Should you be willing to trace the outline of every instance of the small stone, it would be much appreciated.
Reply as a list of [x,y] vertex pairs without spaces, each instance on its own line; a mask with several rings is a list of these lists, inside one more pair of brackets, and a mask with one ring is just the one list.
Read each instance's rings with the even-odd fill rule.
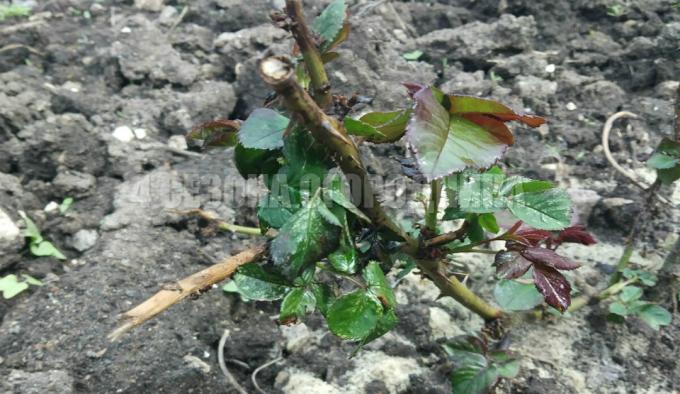
[[159,23],[164,26],[171,26],[175,21],[178,15],[178,12],[176,8],[171,6],[164,7],[159,15],[158,20]]
[[123,27],[120,31],[121,33],[128,34],[132,32],[131,28],[127,26]]
[[577,109],[577,108],[576,104],[572,102],[568,102],[566,105],[566,109],[570,111],[573,111]]
[[98,3],[93,3],[90,7],[90,9],[89,10],[92,15],[98,16],[104,14],[106,10],[106,8],[102,5]]
[[141,9],[146,11],[157,12],[162,10],[164,6],[164,0],[135,0],[134,4],[135,8]]
[[135,128],[133,131],[134,134],[137,139],[142,139],[146,138],[147,134],[145,129],[141,128]]
[[81,229],[72,236],[71,241],[71,246],[80,252],[83,252],[91,248],[95,245],[98,238],[98,234],[95,230]]
[[130,127],[126,126],[118,126],[113,132],[113,137],[117,139],[122,142],[126,143],[132,141],[135,137],[135,135]]
[[3,245],[8,244],[13,244],[20,241],[20,237],[21,233],[19,229],[7,214],[0,208],[0,250],[4,250]]
[[188,354],[183,357],[183,360],[187,363],[190,368],[197,369],[201,371],[206,374],[210,373],[211,369],[210,365],[209,365],[199,358],[195,356]]
[[167,145],[171,148],[179,150],[187,150],[188,148],[186,140],[183,136],[179,135],[174,135],[176,136],[171,136],[168,140]]
[[556,68],[555,64],[548,64],[545,68],[546,73],[547,73],[551,74],[555,72]]
[[49,213],[53,213],[57,212],[59,208],[59,204],[54,201],[50,201],[44,208],[44,212]]

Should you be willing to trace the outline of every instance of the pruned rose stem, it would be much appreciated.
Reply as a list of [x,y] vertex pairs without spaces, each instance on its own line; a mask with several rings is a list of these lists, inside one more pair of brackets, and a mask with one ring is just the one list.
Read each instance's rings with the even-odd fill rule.
[[[171,210],[171,212],[181,215],[190,216],[195,216],[203,219],[211,223],[215,223],[218,228],[224,231],[226,231],[248,235],[255,236],[263,235],[261,228],[238,225],[226,222],[218,219],[217,216],[212,213],[201,209],[177,210]],[[263,234],[268,235],[270,234]]]
[[301,0],[286,0],[286,12],[291,21],[290,30],[302,54],[305,66],[310,77],[313,96],[320,107],[325,108],[330,104],[331,100],[330,84],[320,55],[310,31],[305,21]]
[[122,321],[120,325],[107,336],[111,341],[115,341],[131,329],[140,325],[184,299],[193,295],[198,295],[205,290],[209,289],[214,285],[232,276],[237,268],[245,264],[259,260],[267,250],[267,245],[261,245],[246,250],[228,258],[216,264],[167,286],[145,301],[121,315]]
[[431,233],[436,233],[437,217],[438,209],[440,201],[440,197],[442,188],[442,183],[441,179],[437,179],[439,180],[434,180],[430,183],[431,189],[430,197],[428,206],[426,212],[425,220],[426,226]]
[[454,231],[448,232],[432,238],[425,241],[425,247],[435,247],[443,245],[452,242],[452,241],[464,239],[469,227],[469,221],[464,221],[461,227]]
[[[360,158],[358,149],[341,124],[325,114],[295,79],[293,64],[285,57],[270,57],[263,60],[260,65],[260,73],[264,81],[282,97],[287,108],[305,128],[309,130],[317,142],[327,147],[333,158],[347,176],[360,179],[359,183],[361,200],[359,207],[371,220],[374,226],[381,229],[405,242],[405,251],[416,258],[423,252],[419,241],[413,238],[386,213],[376,197],[364,166]],[[472,292],[455,278],[446,277],[439,261],[417,259],[418,265],[425,275],[431,279],[444,295],[450,296],[488,321],[497,319],[503,316],[502,311],[488,304]],[[353,190],[352,195],[358,195]]]

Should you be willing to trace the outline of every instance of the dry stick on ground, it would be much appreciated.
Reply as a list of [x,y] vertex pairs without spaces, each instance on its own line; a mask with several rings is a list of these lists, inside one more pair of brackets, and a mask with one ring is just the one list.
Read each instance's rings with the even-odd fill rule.
[[[621,118],[627,117],[634,118],[638,118],[638,116],[630,112],[625,111],[621,111],[610,116],[606,121],[602,131],[602,144],[605,156],[612,167],[618,172],[629,180],[637,187],[644,191],[648,190],[651,186],[647,186],[638,181],[637,177],[621,166],[612,155],[609,146],[610,133],[615,121]],[[665,204],[671,204],[668,200],[662,196],[657,194],[655,190],[653,195]]]
[[[360,159],[358,149],[343,127],[334,119],[328,116],[318,107],[314,101],[295,80],[293,64],[285,57],[270,57],[263,60],[260,65],[260,73],[265,82],[275,90],[284,101],[289,111],[309,130],[316,141],[325,145],[338,165],[347,176],[361,182],[350,182],[350,185],[360,185],[361,203],[359,207],[372,221],[373,225],[398,237],[406,243],[405,251],[417,258],[421,249],[419,241],[413,238],[386,213],[374,194],[367,172]],[[488,321],[494,321],[504,316],[502,311],[488,304],[472,292],[454,277],[448,277],[440,261],[419,259],[418,266],[424,274],[430,278],[445,296],[450,296]]]
[[237,268],[245,264],[259,260],[265,253],[267,249],[266,245],[261,245],[246,250],[192,275],[178,281],[174,284],[166,287],[158,292],[153,296],[129,311],[121,315],[122,321],[120,325],[107,336],[111,341],[115,341],[125,333],[133,328],[142,324],[175,304],[188,297],[199,294],[213,285],[231,277]]
[[224,349],[227,340],[230,334],[230,330],[225,329],[220,339],[218,346],[218,363],[223,374],[227,380],[230,385],[240,394],[247,394],[247,392],[238,382],[235,378],[229,371],[226,365],[224,358]]

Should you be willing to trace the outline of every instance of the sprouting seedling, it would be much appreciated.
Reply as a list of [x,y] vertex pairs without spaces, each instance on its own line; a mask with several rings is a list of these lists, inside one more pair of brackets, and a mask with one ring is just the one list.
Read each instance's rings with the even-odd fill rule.
[[[571,202],[567,193],[549,181],[535,180],[504,171],[501,158],[515,144],[512,123],[538,127],[546,121],[539,116],[521,113],[496,101],[441,91],[438,87],[412,82],[402,83],[410,104],[402,108],[358,113],[357,97],[334,94],[325,67],[340,55],[333,50],[348,38],[349,27],[346,1],[335,0],[310,24],[306,24],[300,0],[287,0],[285,12],[272,13],[274,24],[291,32],[296,42],[291,56],[264,57],[259,66],[260,76],[271,89],[266,105],[253,111],[245,121],[216,120],[193,129],[186,137],[204,147],[234,147],[234,164],[244,178],[260,178],[268,191],[257,206],[258,228],[229,225],[210,219],[216,227],[251,235],[260,233],[262,243],[179,281],[175,291],[163,290],[123,315],[123,324],[111,334],[112,340],[183,299],[195,295],[230,277],[225,289],[249,300],[280,301],[279,324],[294,324],[305,320],[314,311],[321,313],[332,333],[361,347],[392,330],[398,323],[400,310],[394,288],[413,269],[435,283],[443,297],[451,297],[486,321],[480,335],[452,341],[444,348],[457,367],[451,378],[456,393],[487,392],[500,378],[516,376],[518,363],[504,341],[513,311],[545,308],[558,314],[573,310],[572,286],[565,273],[575,273],[581,264],[562,255],[557,249],[565,242],[591,246],[596,240],[581,226],[572,224]],[[358,148],[360,143],[387,144],[403,140],[408,144],[412,158],[401,158],[405,176],[428,184],[424,216],[409,223],[396,220],[377,194]],[[500,308],[491,304],[467,287],[453,263],[458,253],[494,254],[499,284],[495,292]],[[443,233],[443,221],[457,229]],[[504,243],[502,250],[491,250],[491,243]],[[448,196],[448,206],[443,206],[442,193]]]
[[0,5],[0,22],[10,18],[24,17],[29,16],[31,12],[31,8],[21,5],[12,4],[14,5]]
[[32,254],[39,257],[46,256],[52,256],[63,261],[67,258],[51,243],[43,238],[40,231],[36,225],[23,211],[19,211],[19,214],[25,222],[26,227],[23,233],[24,237],[28,238],[29,242],[29,249]]
[[21,293],[29,288],[29,285],[42,286],[42,282],[28,275],[24,274],[21,275],[21,280],[14,274],[10,274],[0,278],[0,292],[2,292],[4,299],[10,299]]

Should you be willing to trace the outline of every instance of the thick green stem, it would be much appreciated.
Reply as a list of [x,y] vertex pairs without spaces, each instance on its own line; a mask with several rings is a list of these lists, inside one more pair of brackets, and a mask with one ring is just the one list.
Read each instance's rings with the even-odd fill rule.
[[435,180],[430,183],[431,189],[430,198],[425,217],[425,223],[428,230],[432,233],[436,233],[437,219],[438,211],[440,200],[442,185],[442,180]]
[[301,0],[286,0],[286,12],[292,21],[290,28],[294,38],[298,45],[304,59],[304,63],[310,77],[312,90],[312,94],[317,104],[322,108],[326,108],[331,102],[330,84],[320,55],[317,49],[316,44],[306,23]]
[[503,313],[501,310],[490,305],[480,298],[470,290],[456,278],[445,275],[443,268],[438,261],[430,260],[419,260],[418,265],[425,275],[432,280],[435,285],[439,288],[443,295],[450,296],[470,310],[478,315],[487,321],[496,319],[502,317]]
[[619,293],[628,285],[636,282],[636,279],[629,279],[631,280],[621,281],[614,284],[594,295],[588,296],[580,296],[573,299],[569,308],[568,307],[568,312],[574,312],[591,303],[605,300],[610,297]]
[[[263,60],[260,65],[260,73],[265,82],[273,88],[283,99],[286,106],[312,134],[316,141],[327,147],[333,158],[347,176],[359,180],[361,202],[358,206],[371,220],[373,225],[396,237],[407,245],[403,250],[416,258],[421,252],[421,246],[418,240],[414,239],[385,212],[375,195],[367,173],[360,158],[358,149],[339,122],[333,118],[327,116],[297,82],[294,77],[294,67],[288,59],[281,57],[271,57]],[[488,304],[469,290],[455,278],[451,279],[445,275],[438,262],[427,260],[418,260],[419,267],[437,286],[444,296],[450,296],[487,320],[494,320],[504,315],[502,311]]]

